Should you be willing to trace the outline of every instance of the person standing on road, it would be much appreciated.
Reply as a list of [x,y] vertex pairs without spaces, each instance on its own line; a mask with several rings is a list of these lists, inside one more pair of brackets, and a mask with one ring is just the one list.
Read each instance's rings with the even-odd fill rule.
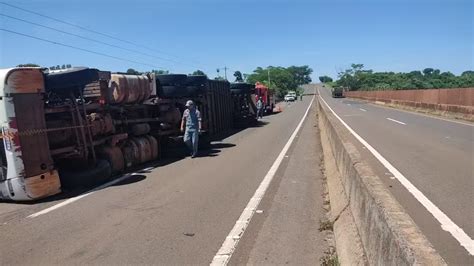
[[201,117],[200,112],[194,105],[193,101],[189,100],[185,103],[187,108],[183,113],[181,124],[181,131],[184,132],[183,140],[189,149],[191,153],[191,157],[194,158],[197,156],[198,148],[199,134],[201,130]]
[[300,100],[301,102],[303,98],[303,94],[301,92],[300,96]]
[[257,112],[257,120],[263,116],[262,114],[263,110],[263,102],[262,97],[259,97],[259,98],[256,104]]

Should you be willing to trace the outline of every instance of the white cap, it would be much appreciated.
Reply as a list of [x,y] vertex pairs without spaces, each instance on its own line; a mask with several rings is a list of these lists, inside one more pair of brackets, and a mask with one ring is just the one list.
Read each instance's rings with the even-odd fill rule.
[[192,100],[188,100],[186,103],[187,108],[188,107],[195,104],[193,102]]

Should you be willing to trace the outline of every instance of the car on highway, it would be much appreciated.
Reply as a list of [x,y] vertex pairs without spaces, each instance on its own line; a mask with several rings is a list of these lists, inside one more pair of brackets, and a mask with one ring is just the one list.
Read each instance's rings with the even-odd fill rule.
[[296,100],[296,96],[288,94],[286,95],[285,95],[284,99],[286,102],[290,101],[292,102]]

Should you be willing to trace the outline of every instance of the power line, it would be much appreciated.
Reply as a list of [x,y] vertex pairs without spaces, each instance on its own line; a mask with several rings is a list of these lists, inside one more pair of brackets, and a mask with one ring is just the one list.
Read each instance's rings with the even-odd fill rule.
[[0,2],[0,4],[1,4],[17,9],[21,10],[25,12],[33,14],[58,22],[87,31],[99,35],[112,39],[140,47],[166,55],[178,58],[184,59],[184,58],[158,50],[136,43],[123,39],[104,33],[87,28],[76,24],[72,23],[59,19],[46,15],[33,11],[4,2]]
[[142,62],[131,60],[124,58],[111,55],[79,47],[66,44],[54,41],[49,40],[34,36],[14,31],[6,29],[0,28],[0,30],[6,32],[38,40],[70,48],[102,56],[112,58],[118,60],[129,62],[136,64],[144,65],[149,66],[155,68],[164,70],[164,68],[162,67]]
[[3,16],[12,19],[17,20],[22,22],[52,30],[58,32],[72,36],[74,36],[82,39],[101,44],[112,47],[139,54],[163,60],[181,64],[182,63],[171,59],[164,58],[141,52],[136,50],[108,43],[77,34],[72,33],[68,32],[55,28],[44,25],[19,18],[4,14],[0,13],[0,16]]

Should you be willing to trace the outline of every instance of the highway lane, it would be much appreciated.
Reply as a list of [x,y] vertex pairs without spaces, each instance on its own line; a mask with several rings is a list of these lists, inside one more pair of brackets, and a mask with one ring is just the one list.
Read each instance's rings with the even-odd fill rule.
[[[35,204],[0,203],[0,228],[1,232],[0,265],[29,264],[142,264],[209,264],[269,169],[298,124],[310,102],[310,95],[301,102],[296,102],[286,107],[281,114],[266,117],[258,127],[248,128],[221,141],[213,144],[212,150],[195,159],[188,158],[143,171],[119,183],[99,190],[64,206],[56,205],[70,202],[60,197],[53,200]],[[53,206],[51,211],[32,218],[27,216]],[[271,199],[277,190],[271,187],[267,195]]]
[[[328,89],[320,88],[320,93],[329,105],[351,128],[372,146],[395,167],[417,188],[456,224],[472,239],[474,234],[474,124],[454,121],[449,121],[428,116],[379,106],[356,100],[343,98],[332,98]],[[473,264],[473,257],[451,235],[445,232],[434,218],[414,197],[387,175],[388,171],[373,159],[367,157],[369,161],[376,166],[379,174],[395,196],[404,207],[440,253],[449,263],[458,264]]]

